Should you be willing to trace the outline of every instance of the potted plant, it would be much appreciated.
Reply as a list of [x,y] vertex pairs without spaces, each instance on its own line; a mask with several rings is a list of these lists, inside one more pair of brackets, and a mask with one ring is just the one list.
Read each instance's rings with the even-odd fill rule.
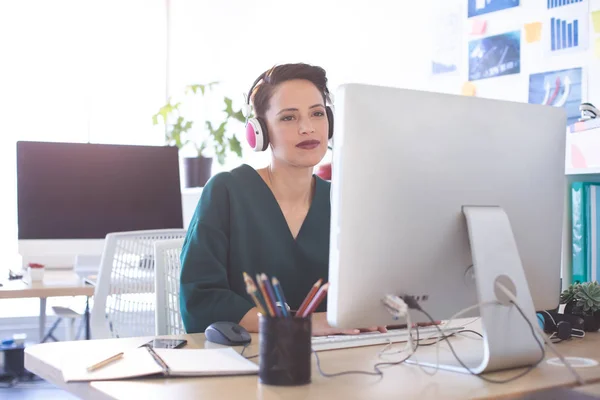
[[219,164],[223,165],[229,152],[235,153],[238,157],[242,156],[241,144],[233,132],[229,122],[235,121],[246,122],[241,110],[234,111],[231,98],[223,97],[222,101],[224,106],[220,120],[216,121],[206,118],[198,118],[199,108],[192,104],[195,98],[200,95],[204,98],[219,82],[212,82],[207,84],[193,84],[185,87],[183,100],[173,103],[171,97],[159,110],[153,117],[153,124],[165,123],[165,144],[178,147],[181,153],[185,150],[192,149],[189,156],[183,156],[184,187],[203,187],[211,176],[213,159],[214,157]]
[[590,332],[598,331],[600,328],[600,286],[597,281],[582,283],[575,283],[571,285],[561,293],[560,299],[560,303],[565,305],[564,313],[578,316],[584,319],[584,330]]

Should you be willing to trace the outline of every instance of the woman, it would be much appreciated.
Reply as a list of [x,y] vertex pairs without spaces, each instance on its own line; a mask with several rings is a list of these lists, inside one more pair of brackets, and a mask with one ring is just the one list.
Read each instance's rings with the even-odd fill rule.
[[[206,184],[188,232],[182,252],[181,291],[181,313],[187,332],[202,332],[210,324],[217,321],[230,321],[238,323],[250,332],[258,332],[257,310],[245,288],[243,271],[253,277],[261,273],[277,277],[285,293],[287,302],[292,309],[297,309],[312,286],[319,279],[328,280],[330,206],[330,184],[313,174],[313,169],[323,158],[327,149],[331,121],[326,108],[329,96],[325,71],[319,67],[302,64],[289,64],[274,67],[259,78],[249,96],[256,116],[262,120],[264,141],[249,137],[251,145],[270,147],[272,151],[271,161],[268,167],[256,170],[245,164],[229,172],[217,174]],[[358,333],[358,330],[341,330],[330,327],[326,320],[324,301],[313,315],[313,334]]]

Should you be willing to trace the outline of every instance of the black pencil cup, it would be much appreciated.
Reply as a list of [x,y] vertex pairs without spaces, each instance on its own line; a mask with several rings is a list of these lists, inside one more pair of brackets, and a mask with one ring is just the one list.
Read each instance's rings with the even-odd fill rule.
[[311,342],[312,330],[311,317],[305,318],[272,318],[259,315],[259,352],[260,356],[259,369],[259,379],[261,383],[269,385],[288,386],[303,385],[311,382]]

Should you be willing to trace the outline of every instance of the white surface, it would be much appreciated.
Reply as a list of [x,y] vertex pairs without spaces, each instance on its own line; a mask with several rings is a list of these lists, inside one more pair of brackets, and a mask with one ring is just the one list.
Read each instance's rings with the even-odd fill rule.
[[[536,309],[550,309],[558,304],[559,287],[565,181],[564,171],[565,131],[565,112],[561,109],[525,104],[363,85],[348,85],[337,93],[336,122],[332,187],[331,245],[328,302],[328,320],[332,325],[343,327],[391,325],[393,321],[380,302],[385,294],[428,296],[421,304],[436,320],[447,319],[457,310],[478,303],[475,282],[467,273],[472,262],[465,220],[461,210],[463,205],[498,205],[505,210],[511,223]],[[411,312],[412,321],[421,322],[428,320],[420,312]],[[370,195],[364,196],[366,181]],[[406,117],[398,118],[399,109]]]

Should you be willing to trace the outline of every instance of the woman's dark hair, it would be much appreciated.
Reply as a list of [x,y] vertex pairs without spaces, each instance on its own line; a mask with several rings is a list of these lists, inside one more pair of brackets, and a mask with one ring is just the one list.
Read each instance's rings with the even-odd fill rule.
[[265,72],[250,94],[249,94],[253,104],[254,114],[258,117],[264,118],[265,115],[269,108],[269,103],[275,88],[280,83],[291,80],[300,79],[307,80],[313,83],[323,96],[324,105],[330,104],[330,98],[329,91],[327,87],[327,79],[325,70],[323,68],[302,63],[288,64],[278,65]]

